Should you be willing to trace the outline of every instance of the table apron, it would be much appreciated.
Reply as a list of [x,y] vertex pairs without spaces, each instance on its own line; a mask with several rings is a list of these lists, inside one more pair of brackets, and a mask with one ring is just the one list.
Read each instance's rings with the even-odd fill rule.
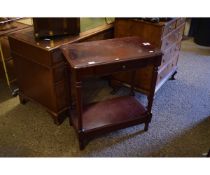
[[[153,59],[137,60],[118,62],[110,64],[104,64],[98,65],[82,68],[75,68],[77,69],[72,68],[72,73],[74,73],[77,78],[75,79],[80,80],[86,77],[97,76],[103,76],[108,75],[119,72],[132,71],[138,70],[139,69],[148,65],[151,65],[158,66],[158,62],[157,64],[153,57]],[[157,60],[159,60],[158,58]]]

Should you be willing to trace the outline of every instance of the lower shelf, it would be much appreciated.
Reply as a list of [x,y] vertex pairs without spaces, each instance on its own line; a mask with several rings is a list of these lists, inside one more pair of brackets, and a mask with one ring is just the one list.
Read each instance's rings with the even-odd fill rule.
[[[83,127],[83,132],[86,133],[99,130],[110,128],[112,127],[114,130],[114,127],[118,128],[122,128],[127,126],[145,122],[146,121],[148,116],[147,115],[145,107],[138,102],[133,96],[122,96],[124,97],[119,97],[112,99],[106,100],[98,103],[94,103],[89,105],[83,109],[82,121]],[[77,116],[73,113],[71,117],[72,117],[73,126],[77,129],[78,129],[78,120]]]

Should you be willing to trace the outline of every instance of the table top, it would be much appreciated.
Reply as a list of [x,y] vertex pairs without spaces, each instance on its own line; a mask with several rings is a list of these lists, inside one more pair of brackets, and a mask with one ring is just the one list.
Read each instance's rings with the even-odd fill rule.
[[147,41],[145,41],[138,37],[124,37],[122,38],[118,38],[103,40],[87,42],[71,44],[67,44],[61,47],[61,49],[65,57],[71,66],[71,67],[76,69],[100,65],[126,61],[140,59],[144,59],[162,55],[160,49],[155,48],[152,44]]
[[15,33],[10,34],[9,37],[13,38],[22,42],[24,42],[30,45],[32,45],[41,49],[49,51],[59,48],[61,45],[69,43],[70,44],[76,42],[82,41],[82,40],[94,35],[100,32],[104,31],[113,27],[113,24],[108,24],[110,25],[105,25],[94,28],[83,32],[80,32],[79,35],[68,35],[51,37],[41,38],[39,39],[35,38],[34,34],[34,30],[33,27],[25,29]]
[[29,25],[17,22],[13,22],[12,25],[12,27],[10,29],[6,30],[1,30],[0,33],[0,37],[5,36],[6,36],[11,33],[13,32],[17,32],[16,31],[24,29],[30,27]]

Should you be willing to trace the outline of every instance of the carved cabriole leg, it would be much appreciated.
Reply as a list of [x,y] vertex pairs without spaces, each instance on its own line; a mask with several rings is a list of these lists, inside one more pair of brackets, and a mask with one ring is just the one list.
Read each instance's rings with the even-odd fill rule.
[[177,71],[175,71],[172,75],[170,79],[168,80],[176,80],[175,77],[175,76],[177,73]]

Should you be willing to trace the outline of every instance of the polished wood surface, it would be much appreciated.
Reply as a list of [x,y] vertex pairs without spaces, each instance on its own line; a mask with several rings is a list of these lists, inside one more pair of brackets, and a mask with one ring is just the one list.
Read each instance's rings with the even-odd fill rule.
[[[173,79],[177,71],[177,64],[181,45],[181,41],[185,25],[185,18],[176,18],[162,19],[157,23],[148,22],[141,19],[137,19],[117,18],[115,21],[115,37],[136,36],[140,37],[146,41],[149,42],[158,48],[163,52],[163,59],[158,71],[158,76],[156,84],[156,92],[169,78]],[[149,90],[149,87],[152,74],[151,72],[152,70],[151,66],[149,66],[137,71],[135,82],[135,87],[140,91],[146,94]],[[132,75],[130,72],[126,73],[114,74],[112,81],[113,86],[124,84],[129,86],[129,81]]]
[[[76,105],[76,111],[70,118],[70,124],[73,125],[78,135],[80,149],[84,149],[85,143],[88,139],[96,135],[118,129],[123,128],[142,123],[146,123],[144,130],[147,131],[152,115],[151,111],[157,75],[157,68],[161,63],[162,55],[161,51],[138,37],[126,37],[124,38],[110,39],[106,40],[87,42],[75,44],[67,44],[61,47],[61,49],[65,57],[69,64],[70,70],[70,83],[75,87]],[[131,85],[131,96],[120,97],[92,104],[87,107],[85,107],[83,103],[82,86],[83,80],[88,77],[109,75],[118,72],[124,72],[127,71],[133,71],[133,77],[130,81]],[[135,99],[133,88],[135,72],[137,69],[149,65],[153,67],[151,84],[150,85],[150,93],[148,93],[148,103],[146,108]]]
[[160,54],[160,50],[157,49],[151,45],[147,45],[147,43],[143,40],[138,37],[124,37],[126,38],[114,39],[103,40],[99,41],[85,42],[78,44],[76,44],[66,45],[62,47],[62,50],[67,60],[71,65],[74,69],[86,67],[84,68],[91,67],[97,65],[108,64],[112,64],[116,61],[118,63],[137,59],[137,60],[141,59],[145,59]]
[[44,39],[36,39],[32,28],[22,31],[13,34],[9,36],[9,40],[11,48],[12,55],[14,59],[17,70],[18,84],[20,91],[19,95],[21,104],[27,102],[28,100],[36,102],[42,105],[51,114],[56,124],[60,124],[66,116],[66,112],[68,112],[69,107],[70,103],[68,98],[69,90],[71,87],[68,81],[68,76],[65,58],[63,56],[59,47],[65,44],[70,43],[87,41],[103,39],[109,38],[113,38],[113,24],[102,26],[83,32],[76,36],[66,36]]
[[74,35],[78,35],[80,32],[80,18],[33,18],[34,32],[34,34],[36,38],[57,36],[60,35],[69,35],[67,34]]
[[[0,53],[0,79],[3,81],[7,81],[7,83],[11,90],[14,95],[15,95],[14,90],[17,89],[16,75],[15,70],[14,61],[11,55],[9,42],[8,39],[8,35],[15,32],[19,31],[26,28],[28,28],[31,26],[17,22],[12,22],[11,26],[12,27],[6,30],[0,30],[0,41],[3,58],[2,57]],[[3,62],[5,63],[5,67],[3,66]]]

